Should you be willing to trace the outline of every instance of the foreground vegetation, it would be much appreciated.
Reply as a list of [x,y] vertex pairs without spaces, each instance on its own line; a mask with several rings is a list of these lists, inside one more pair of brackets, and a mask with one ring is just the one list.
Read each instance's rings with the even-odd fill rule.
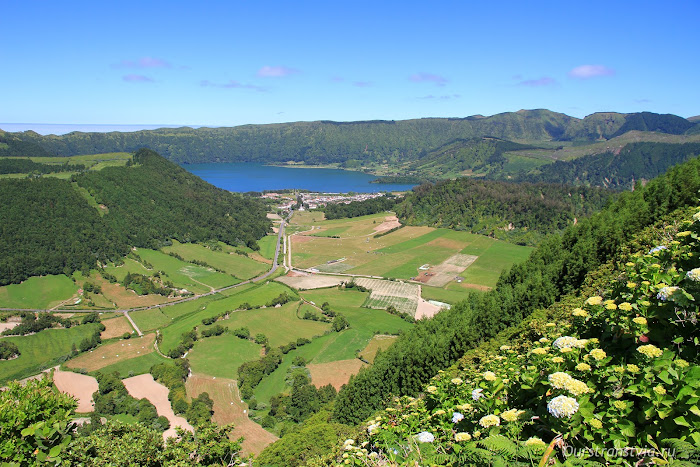
[[378,409],[390,395],[416,395],[432,375],[452,364],[467,351],[485,340],[492,338],[505,328],[517,323],[537,309],[549,306],[566,294],[580,287],[587,274],[606,262],[618,257],[620,247],[630,240],[634,234],[680,207],[694,204],[700,187],[700,161],[695,159],[673,169],[666,175],[649,183],[645,188],[626,193],[602,212],[571,227],[561,237],[555,236],[542,243],[526,261],[503,274],[494,290],[482,295],[472,294],[469,299],[404,333],[391,348],[375,359],[374,365],[361,371],[339,394],[335,410],[336,417],[343,422],[359,423]]
[[368,422],[357,446],[352,439],[341,448],[352,465],[376,465],[413,463],[475,465],[501,463],[509,465],[530,465],[534,462],[593,461],[616,464],[650,461],[654,464],[692,465],[700,459],[700,415],[697,405],[700,376],[696,324],[700,292],[700,211],[689,220],[658,226],[664,230],[649,233],[641,242],[659,240],[665,244],[626,255],[619,271],[607,271],[586,289],[604,292],[586,298],[573,297],[566,303],[531,318],[499,346],[482,353],[470,353],[459,365],[433,378],[420,398],[396,398],[391,405]]

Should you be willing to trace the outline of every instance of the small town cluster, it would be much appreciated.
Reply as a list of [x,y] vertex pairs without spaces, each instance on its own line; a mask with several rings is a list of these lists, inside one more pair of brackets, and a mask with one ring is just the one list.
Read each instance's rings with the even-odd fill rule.
[[362,201],[379,197],[384,195],[384,193],[351,193],[347,194],[337,193],[326,193],[304,192],[290,191],[288,192],[270,192],[262,194],[262,198],[268,199],[274,201],[278,209],[283,211],[288,210],[297,203],[300,205],[299,210],[314,209],[330,204],[347,204],[354,201]]

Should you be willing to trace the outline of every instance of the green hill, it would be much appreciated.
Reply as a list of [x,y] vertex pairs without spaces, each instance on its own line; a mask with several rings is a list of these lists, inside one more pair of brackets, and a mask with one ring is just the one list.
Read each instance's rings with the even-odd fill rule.
[[233,245],[245,245],[258,249],[256,240],[264,236],[270,228],[270,221],[265,218],[265,207],[261,201],[228,192],[210,185],[150,150],[142,149],[133,156],[134,164],[124,167],[111,167],[75,175],[72,181],[43,177],[32,179],[0,179],[0,285],[19,282],[31,276],[70,273],[76,270],[95,267],[98,261],[103,264],[127,254],[131,246],[158,247],[172,238],[182,242],[218,240]]
[[608,190],[541,183],[534,184],[460,178],[439,182],[434,185],[428,184],[417,187],[394,208],[402,223],[410,225],[428,225],[469,231],[498,238],[525,245],[534,245],[550,234],[562,231],[577,220],[599,211],[607,202],[611,194]]

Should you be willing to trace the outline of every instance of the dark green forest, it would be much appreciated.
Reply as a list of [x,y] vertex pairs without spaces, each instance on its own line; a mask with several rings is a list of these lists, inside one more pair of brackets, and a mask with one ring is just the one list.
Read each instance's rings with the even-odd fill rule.
[[172,238],[184,242],[218,240],[234,245],[247,245],[257,249],[256,240],[264,236],[270,228],[270,221],[265,218],[266,207],[260,200],[231,193],[210,185],[152,151],[143,149],[134,154],[134,166],[114,167],[73,176],[74,184],[86,189],[104,208],[102,217],[74,187],[70,181],[44,177],[32,179],[4,179],[0,181],[0,285],[19,282],[29,277],[50,274],[69,274],[77,270],[94,268],[98,261],[103,264],[127,254],[130,246],[155,247]]
[[45,157],[53,155],[52,153],[43,148],[39,142],[43,137],[36,133],[31,131],[18,134],[8,133],[0,130],[0,157]]
[[600,210],[607,202],[612,193],[603,189],[547,184],[515,183],[467,178],[461,178],[416,187],[396,206],[395,210],[402,223],[410,225],[426,225],[463,230],[509,240],[521,244],[534,245],[551,233],[561,231],[573,224],[575,219],[580,219]]
[[[593,141],[614,136],[622,129],[654,130],[674,134],[691,131],[695,124],[674,115],[642,114],[594,114],[581,120],[563,114],[540,109],[497,114],[489,117],[445,118],[432,118],[398,121],[331,122],[325,121],[259,125],[247,125],[230,128],[183,128],[133,132],[89,133],[75,132],[60,136],[41,136],[33,132],[13,133],[13,137],[38,146],[50,154],[62,156],[114,152],[132,152],[147,146],[174,162],[270,162],[303,161],[309,164],[334,163],[353,163],[386,160],[393,164],[408,162],[418,159],[422,152],[437,148],[457,139],[492,137],[513,141]],[[608,122],[601,125],[601,118]]]
[[344,218],[351,218],[393,210],[397,201],[396,197],[390,196],[382,196],[362,201],[353,201],[347,204],[338,203],[336,204],[328,204],[324,209],[325,217],[330,220]]
[[516,179],[522,181],[556,183],[572,185],[598,186],[619,190],[632,189],[637,181],[652,179],[666,172],[670,167],[688,160],[700,154],[700,143],[676,144],[641,142],[628,144],[617,153],[613,152],[607,152],[586,156],[569,161],[557,161],[552,164],[543,166],[534,174],[521,175]]
[[51,274],[69,274],[76,270],[95,266],[97,261],[105,262],[128,253],[128,242],[107,226],[106,220],[72,187],[70,182],[53,178],[33,179],[10,179],[0,180],[0,264],[0,285],[19,282],[29,277]]
[[30,174],[44,174],[73,171],[83,171],[87,168],[81,164],[45,164],[34,162],[30,159],[0,158],[0,174],[19,174],[23,173]]
[[416,394],[428,380],[440,370],[449,367],[468,350],[493,337],[506,328],[518,323],[534,311],[551,305],[564,295],[580,287],[587,273],[616,258],[622,245],[629,241],[634,234],[681,207],[697,205],[698,191],[700,187],[700,159],[692,159],[651,182],[644,188],[621,194],[617,200],[600,212],[566,229],[562,235],[552,235],[542,242],[525,262],[502,274],[495,289],[484,294],[473,294],[450,310],[440,313],[430,320],[422,321],[398,338],[390,348],[376,358],[373,366],[362,369],[339,393],[334,410],[336,419],[344,423],[359,423],[384,405],[390,395]]

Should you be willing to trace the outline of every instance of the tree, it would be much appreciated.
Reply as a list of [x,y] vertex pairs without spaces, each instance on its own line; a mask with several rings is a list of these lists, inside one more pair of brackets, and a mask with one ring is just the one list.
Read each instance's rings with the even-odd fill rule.
[[40,380],[30,380],[24,386],[15,381],[9,383],[6,389],[0,392],[0,424],[0,461],[16,465],[33,465],[37,462],[56,463],[63,455],[72,439],[71,433],[73,426],[71,419],[77,404],[71,396],[60,393],[54,389],[51,379],[44,378]]

